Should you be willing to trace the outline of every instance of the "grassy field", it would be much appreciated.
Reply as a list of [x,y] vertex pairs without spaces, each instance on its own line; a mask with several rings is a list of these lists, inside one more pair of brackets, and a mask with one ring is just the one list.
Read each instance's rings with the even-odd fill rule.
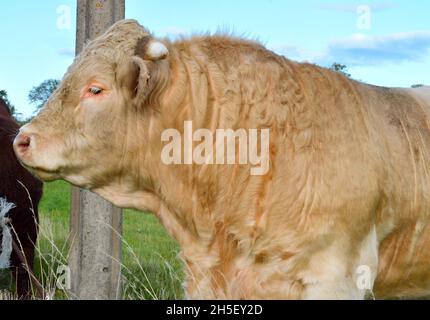
[[[181,285],[183,277],[182,270],[182,264],[177,257],[178,247],[174,240],[167,235],[162,227],[153,216],[130,210],[126,210],[124,215],[123,228],[123,277],[124,299],[182,299],[183,295]],[[67,240],[69,229],[70,189],[69,185],[63,182],[45,183],[45,191],[43,199],[40,205],[40,224],[41,228],[37,248],[37,257],[35,263],[35,274],[46,289],[55,288],[57,266],[67,264],[68,248]],[[0,281],[0,289],[11,289],[12,283],[9,276],[2,270]],[[68,297],[61,291],[56,289],[54,298],[63,299]]]

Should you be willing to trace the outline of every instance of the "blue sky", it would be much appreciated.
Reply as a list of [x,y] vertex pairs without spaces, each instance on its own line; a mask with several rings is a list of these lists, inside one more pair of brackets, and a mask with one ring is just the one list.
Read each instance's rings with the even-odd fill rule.
[[[335,61],[349,65],[349,71],[355,79],[378,85],[408,87],[416,83],[430,84],[430,2],[422,0],[360,1],[328,1],[306,0],[301,1],[279,0],[221,0],[213,1],[191,0],[165,0],[161,1],[127,0],[126,18],[136,18],[157,36],[174,38],[181,34],[190,35],[209,31],[228,30],[252,39],[257,39],[269,48],[294,60],[312,62],[327,66]],[[20,1],[5,1],[0,12],[0,37],[2,41],[0,52],[0,88],[8,91],[11,100],[24,115],[29,116],[35,109],[28,103],[27,96],[30,88],[51,77],[60,79],[73,60],[74,53],[76,0],[46,0],[40,1],[24,0]],[[70,13],[70,23],[64,19]]]

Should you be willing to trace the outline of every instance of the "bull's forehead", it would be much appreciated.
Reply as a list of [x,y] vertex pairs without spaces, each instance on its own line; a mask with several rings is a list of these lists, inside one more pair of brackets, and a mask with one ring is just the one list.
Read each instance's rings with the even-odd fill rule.
[[108,29],[105,34],[90,42],[84,49],[80,56],[80,59],[85,59],[92,58],[96,56],[100,56],[106,59],[111,59],[116,61],[124,56],[130,56],[134,55],[138,41],[149,34],[149,32],[135,20],[123,20],[118,22]]
[[106,31],[103,35],[88,43],[69,69],[63,80],[63,84],[71,87],[75,87],[84,84],[80,83],[92,76],[98,76],[102,75],[109,78],[113,77],[116,66],[130,59],[135,53],[137,44],[139,40],[148,35],[148,31],[135,20],[123,20],[118,22]]

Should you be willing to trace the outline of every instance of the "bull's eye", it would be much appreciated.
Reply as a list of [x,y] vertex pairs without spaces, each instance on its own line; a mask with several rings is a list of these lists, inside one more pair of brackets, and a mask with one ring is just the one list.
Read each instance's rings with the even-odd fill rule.
[[104,90],[99,87],[95,86],[91,86],[89,89],[89,92],[94,95],[98,95],[102,93],[103,91]]

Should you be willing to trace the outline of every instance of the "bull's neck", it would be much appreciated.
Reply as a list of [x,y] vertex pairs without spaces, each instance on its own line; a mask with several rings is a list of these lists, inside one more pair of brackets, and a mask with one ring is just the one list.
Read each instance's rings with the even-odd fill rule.
[[[202,63],[188,52],[185,58],[182,53],[174,49],[171,58],[171,69],[172,81],[166,97],[165,109],[161,113],[171,120],[164,129],[174,129],[181,134],[182,139],[181,144],[182,154],[181,165],[167,165],[161,164],[161,176],[159,181],[167,181],[162,188],[165,199],[169,206],[177,210],[176,214],[193,229],[195,228],[195,218],[202,216],[200,211],[205,210],[202,199],[197,193],[197,189],[201,187],[200,180],[205,170],[209,169],[210,165],[204,166],[196,165],[189,155],[192,153],[193,142],[190,143],[188,134],[193,133],[196,129],[207,128],[214,132],[218,125],[209,104],[211,100],[215,100],[215,92],[210,85],[211,81],[209,72],[202,67]],[[216,180],[209,182],[215,185]]]
[[[208,85],[211,81],[210,76],[207,71],[202,69],[198,61],[188,55],[185,60],[180,51],[169,47],[170,80],[161,96],[160,109],[153,112],[148,118],[153,119],[146,123],[146,135],[150,136],[149,144],[151,149],[141,148],[143,153],[139,158],[144,159],[135,164],[143,168],[141,174],[145,189],[155,194],[161,202],[164,209],[164,216],[160,218],[170,233],[176,237],[179,227],[181,235],[187,233],[191,237],[202,237],[202,231],[197,232],[195,219],[198,218],[198,225],[202,223],[204,219],[200,212],[207,210],[203,194],[210,194],[208,190],[203,189],[200,182],[202,175],[207,179],[206,186],[213,186],[217,184],[215,178],[204,174],[209,166],[199,166],[187,160],[185,155],[186,151],[184,132],[186,123],[192,126],[191,130],[202,128],[217,128],[216,116],[210,113],[208,103],[215,95],[212,88]],[[174,130],[181,135],[180,147],[182,154],[181,164],[165,164],[162,158],[163,149],[169,143],[162,140],[162,134],[168,130]],[[208,220],[205,224],[207,228],[212,229],[212,222]],[[173,228],[172,221],[178,226]]]

